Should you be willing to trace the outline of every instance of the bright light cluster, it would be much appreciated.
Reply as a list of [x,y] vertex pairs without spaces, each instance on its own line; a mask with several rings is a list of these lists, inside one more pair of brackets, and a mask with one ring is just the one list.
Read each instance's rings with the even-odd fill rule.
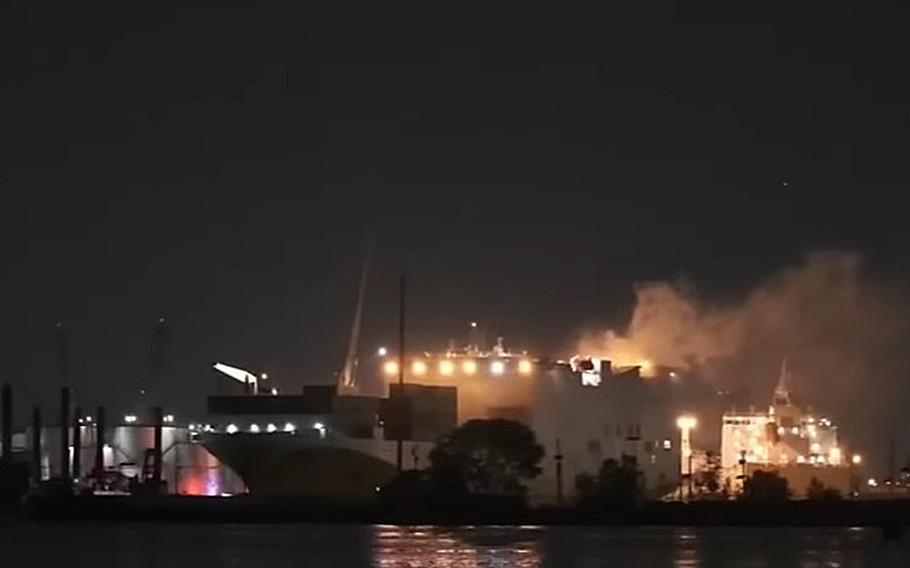
[[[447,377],[455,375],[458,370],[465,375],[475,375],[479,369],[478,361],[474,359],[466,359],[457,364],[457,359],[443,359],[436,365],[435,370],[439,375]],[[504,375],[512,364],[502,359],[495,359],[489,362],[489,372],[493,375]],[[419,359],[411,362],[409,371],[415,376],[423,376],[430,373],[429,362]],[[534,365],[530,359],[519,359],[513,368],[521,375],[529,375],[533,373]],[[397,376],[399,372],[399,365],[397,361],[389,359],[383,362],[382,367],[384,374],[388,376]]]
[[722,462],[725,468],[731,468],[743,455],[748,463],[772,463],[780,465],[799,464],[820,467],[858,465],[862,458],[855,454],[847,454],[838,443],[836,426],[827,418],[808,415],[799,416],[797,426],[790,423],[780,424],[781,419],[774,415],[773,405],[768,413],[728,414],[724,416],[722,442]]
[[[234,423],[230,423],[225,429],[226,434],[235,434],[241,431],[241,427]],[[258,423],[252,423],[247,428],[247,432],[254,434],[262,433],[263,429]],[[278,426],[274,423],[268,423],[263,430],[268,433],[275,433],[279,431]],[[293,423],[288,422],[283,426],[283,431],[287,433],[292,433],[297,429]],[[202,429],[205,431],[214,431],[209,425],[205,425]],[[200,427],[194,424],[195,425],[191,425],[191,429],[197,429]],[[318,423],[313,427],[318,427],[323,426]]]

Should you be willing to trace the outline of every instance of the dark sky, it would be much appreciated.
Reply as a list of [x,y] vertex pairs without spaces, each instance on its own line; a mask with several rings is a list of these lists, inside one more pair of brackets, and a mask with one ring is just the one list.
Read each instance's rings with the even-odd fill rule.
[[284,11],[256,6],[135,3],[115,8],[32,1],[2,7],[3,94],[0,163],[4,273],[2,353],[5,373],[24,401],[49,400],[56,387],[54,323],[65,323],[71,352],[71,381],[84,404],[126,404],[150,374],[149,353],[156,317],[167,318],[165,373],[153,387],[167,403],[197,409],[213,383],[209,365],[218,359],[269,372],[286,388],[329,380],[343,353],[366,232],[375,236],[363,350],[394,341],[397,276],[404,266],[411,286],[411,342],[439,349],[471,319],[538,351],[560,354],[585,325],[622,325],[632,306],[633,282],[685,276],[713,299],[737,298],[764,275],[818,247],[858,249],[880,270],[906,274],[908,230],[900,195],[909,182],[910,88],[905,14],[860,14],[839,3],[792,5],[780,13],[755,2],[720,14],[689,3],[641,3],[594,14],[517,11],[494,13],[480,3],[404,12],[353,9]]

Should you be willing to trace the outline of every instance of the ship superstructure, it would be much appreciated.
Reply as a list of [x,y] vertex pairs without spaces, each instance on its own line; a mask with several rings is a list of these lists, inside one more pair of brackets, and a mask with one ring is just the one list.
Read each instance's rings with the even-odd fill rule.
[[[373,372],[388,387],[397,382],[400,360],[405,364],[405,381],[457,388],[457,411],[459,424],[471,419],[504,418],[520,421],[530,426],[546,451],[541,474],[530,483],[530,498],[537,503],[556,503],[561,495],[569,500],[574,492],[574,477],[583,472],[596,474],[605,459],[632,455],[636,458],[650,490],[656,494],[672,491],[679,483],[680,439],[677,416],[694,410],[705,416],[722,413],[721,402],[713,389],[695,390],[701,385],[675,369],[649,368],[646,378],[640,365],[616,367],[609,360],[589,357],[551,358],[508,347],[503,338],[498,338],[489,346],[484,345],[479,325],[471,323],[470,340],[462,347],[451,346],[442,352],[412,352],[401,358],[387,348],[375,360]],[[719,432],[719,422],[707,420],[703,427],[708,430],[716,423]],[[557,474],[557,455],[561,456],[561,474]]]
[[804,411],[792,401],[788,387],[790,375],[784,361],[770,407],[766,412],[748,411],[727,411],[723,417],[721,448],[721,464],[726,483],[736,490],[741,484],[741,480],[752,471],[763,469],[774,470],[787,477],[794,494],[801,495],[813,477],[845,492],[850,490],[849,467],[855,458],[847,455],[838,440],[838,428],[830,419]]

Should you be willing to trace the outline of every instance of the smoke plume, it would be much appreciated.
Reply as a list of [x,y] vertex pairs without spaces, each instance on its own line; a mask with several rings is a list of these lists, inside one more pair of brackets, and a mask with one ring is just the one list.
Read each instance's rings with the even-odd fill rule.
[[631,320],[623,333],[612,331],[584,334],[578,352],[610,358],[618,365],[645,363],[683,368],[714,382],[720,388],[747,388],[756,407],[767,404],[784,357],[792,370],[791,391],[804,406],[809,406],[838,420],[843,436],[873,452],[882,468],[889,458],[888,441],[893,437],[897,440],[896,461],[899,468],[907,459],[907,440],[903,440],[908,424],[903,411],[908,401],[907,307],[910,303],[897,283],[869,275],[860,255],[841,252],[818,252],[807,255],[803,263],[772,275],[745,296],[740,305],[714,306],[684,287],[660,281],[636,286],[636,305]]

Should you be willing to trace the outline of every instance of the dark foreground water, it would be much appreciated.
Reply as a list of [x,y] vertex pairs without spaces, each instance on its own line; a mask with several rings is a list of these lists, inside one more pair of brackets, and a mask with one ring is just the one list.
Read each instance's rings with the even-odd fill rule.
[[885,542],[877,529],[731,528],[624,528],[520,527],[349,526],[286,524],[281,525],[109,524],[1,523],[0,534],[0,567],[183,568],[220,567],[304,568],[313,566],[450,567],[664,567],[910,567],[910,535],[905,533],[901,542]]

